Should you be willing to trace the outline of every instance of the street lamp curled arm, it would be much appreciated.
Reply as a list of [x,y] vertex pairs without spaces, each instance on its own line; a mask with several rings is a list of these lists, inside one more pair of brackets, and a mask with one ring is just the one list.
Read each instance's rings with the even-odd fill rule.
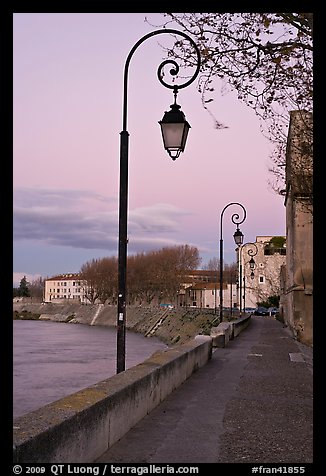
[[164,60],[159,66],[157,72],[157,76],[161,84],[167,88],[177,90],[182,89],[190,85],[195,80],[199,73],[201,61],[200,51],[193,39],[184,32],[173,29],[159,29],[161,30],[156,30],[147,34],[137,41],[130,51],[126,60],[124,72],[123,108],[123,131],[127,131],[127,114],[128,92],[128,77],[130,61],[137,48],[147,39],[160,34],[173,34],[180,35],[191,43],[196,53],[196,68],[192,77],[186,82],[176,85],[175,83],[171,84],[167,83],[163,78],[165,75],[163,70],[165,66],[169,64],[173,66],[169,71],[172,77],[178,74],[180,68],[176,61],[172,59]]
[[249,262],[250,263],[250,267],[253,268],[252,264],[255,265],[255,261],[254,261],[253,257],[257,255],[258,251],[258,249],[255,243],[246,243],[252,246],[254,246],[254,249],[249,248],[247,251],[248,254],[251,258]]
[[[241,220],[239,213],[236,213],[232,214],[231,219],[232,223],[233,223],[238,226],[237,227],[237,231],[239,229],[239,225],[243,223],[245,221],[246,217],[246,210],[244,206],[240,203],[236,202],[232,202],[230,203],[224,207],[221,213],[220,226],[220,237],[222,237],[222,229],[223,217],[225,210],[229,207],[234,205],[237,206],[241,207],[243,213],[243,217]],[[238,244],[237,241],[236,244]]]
[[246,245],[249,244],[254,246],[255,247],[254,251],[253,249],[249,249],[247,252],[250,257],[256,256],[256,255],[258,251],[257,247],[255,243],[246,243]]
[[137,41],[130,51],[127,57],[124,70],[123,101],[123,128],[120,134],[120,174],[119,197],[119,233],[118,256],[118,278],[117,333],[117,374],[125,370],[125,345],[126,311],[127,251],[127,232],[128,174],[129,134],[127,130],[128,81],[129,66],[132,56],[140,45],[146,40],[154,36],[162,34],[169,34],[178,35],[184,38],[190,42],[196,53],[197,61],[194,74],[186,81],[178,84],[174,81],[170,84],[165,80],[164,67],[168,65],[172,66],[169,72],[173,77],[177,76],[179,71],[179,66],[173,59],[169,59],[162,62],[159,66],[157,72],[158,79],[163,86],[173,90],[175,102],[171,107],[171,111],[165,112],[164,116],[160,124],[165,148],[174,161],[184,150],[188,132],[190,127],[179,105],[176,104],[176,97],[179,89],[185,88],[193,82],[198,75],[200,67],[200,52],[195,42],[186,33],[172,29],[160,29],[147,34]]
[[240,249],[240,262],[242,265],[242,252],[245,247],[250,246],[254,247],[254,249],[250,248],[246,250],[251,259],[248,262],[250,266],[251,270],[255,268],[255,260],[252,258],[257,255],[258,251],[257,245],[255,243],[251,242],[246,242],[248,243],[243,244]]

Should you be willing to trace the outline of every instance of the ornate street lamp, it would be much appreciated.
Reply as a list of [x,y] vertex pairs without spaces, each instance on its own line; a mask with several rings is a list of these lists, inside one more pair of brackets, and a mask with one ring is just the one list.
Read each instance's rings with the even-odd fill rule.
[[241,246],[243,242],[243,238],[244,236],[240,230],[238,226],[237,229],[234,234],[234,236],[233,234],[234,240],[237,246]]
[[[249,266],[251,270],[250,278],[254,280],[254,274],[253,270],[255,269],[256,265],[255,261],[252,256],[256,256],[258,252],[258,249],[256,244],[251,242],[248,242],[244,244],[239,248],[239,286],[240,308],[240,314],[241,316],[242,306],[242,297],[243,299],[243,310],[245,310],[245,272],[243,278],[242,277],[242,252],[245,246],[253,246],[254,248],[255,249],[249,248],[247,252],[251,259],[246,263],[244,264],[249,264]],[[243,281],[243,297],[242,294],[242,279]]]
[[171,59],[163,61],[158,67],[157,76],[161,84],[169,89],[173,89],[174,95],[174,102],[169,112],[165,112],[163,119],[159,122],[161,126],[162,135],[165,148],[173,160],[179,157],[180,153],[184,151],[187,137],[190,126],[176,101],[178,90],[186,87],[192,83],[198,75],[200,67],[200,52],[194,41],[186,33],[172,29],[161,29],[152,32],[142,37],[132,48],[126,60],[124,72],[123,105],[123,129],[120,134],[120,178],[119,201],[119,240],[118,263],[118,289],[117,324],[117,374],[125,370],[125,340],[126,318],[126,288],[127,266],[127,208],[128,186],[128,156],[129,134],[127,130],[127,93],[129,65],[132,57],[136,49],[147,39],[160,34],[172,34],[181,36],[190,42],[196,53],[196,65],[194,74],[189,80],[181,84],[170,84],[165,82],[163,78],[165,76],[163,70],[166,65],[173,65],[169,72],[172,76],[176,77],[179,71],[179,67],[177,63]]
[[243,212],[243,217],[240,221],[240,216],[237,212],[231,216],[232,223],[236,224],[237,228],[233,236],[235,242],[238,247],[243,243],[243,238],[244,236],[239,228],[239,224],[242,224],[246,218],[246,211],[243,205],[237,202],[231,202],[223,208],[220,218],[220,322],[224,321],[223,320],[223,239],[222,228],[223,216],[226,209],[230,206],[235,205],[241,207]]

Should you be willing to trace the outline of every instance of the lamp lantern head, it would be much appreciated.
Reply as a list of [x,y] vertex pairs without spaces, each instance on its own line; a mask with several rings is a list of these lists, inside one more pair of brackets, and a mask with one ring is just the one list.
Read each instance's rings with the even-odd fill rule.
[[236,244],[238,246],[242,245],[244,236],[238,226],[237,229],[234,234],[233,236]]
[[170,111],[165,111],[163,118],[159,123],[161,127],[161,129],[164,147],[172,159],[172,160],[176,160],[179,156],[181,152],[184,152],[185,147],[189,130],[191,126],[187,121],[184,114],[181,110],[181,106],[175,103],[170,106]]

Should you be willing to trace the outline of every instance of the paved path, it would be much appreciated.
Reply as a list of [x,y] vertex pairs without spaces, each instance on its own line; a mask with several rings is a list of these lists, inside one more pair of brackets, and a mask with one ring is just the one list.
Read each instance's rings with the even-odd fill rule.
[[313,462],[313,396],[312,349],[295,342],[287,328],[273,317],[252,317],[250,326],[225,348],[214,351],[211,361],[193,375],[96,461],[107,463],[280,463],[296,464]]

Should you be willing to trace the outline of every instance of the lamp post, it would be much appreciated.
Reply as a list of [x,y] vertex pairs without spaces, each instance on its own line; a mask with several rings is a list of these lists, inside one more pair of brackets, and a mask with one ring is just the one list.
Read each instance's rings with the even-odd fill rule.
[[235,242],[238,247],[242,244],[243,240],[243,235],[238,226],[243,223],[246,218],[246,211],[243,205],[237,202],[231,202],[224,207],[221,213],[220,220],[220,322],[224,321],[223,320],[223,236],[222,229],[223,217],[225,210],[229,207],[234,205],[241,207],[243,212],[243,217],[241,221],[239,213],[234,213],[231,217],[232,223],[236,224],[237,228],[233,236]]
[[[256,265],[254,260],[253,257],[257,255],[258,251],[257,245],[256,244],[251,242],[247,242],[239,247],[239,286],[240,308],[240,314],[241,316],[242,306],[242,297],[243,299],[243,310],[245,310],[245,272],[243,278],[242,277],[242,252],[244,248],[245,247],[249,245],[254,247],[254,249],[248,248],[247,252],[251,259],[246,263],[244,264],[249,264],[251,270],[251,274],[250,276],[252,280],[254,277],[253,269],[254,270]],[[242,294],[242,279],[243,281],[243,297]]]
[[160,123],[164,146],[171,158],[175,160],[179,157],[180,153],[184,151],[187,137],[190,126],[176,101],[178,90],[186,87],[192,83],[198,75],[200,67],[200,52],[194,41],[186,33],[172,29],[160,29],[145,35],[133,46],[126,60],[124,71],[123,102],[123,128],[120,134],[120,171],[119,206],[119,234],[118,257],[118,295],[117,318],[117,374],[125,370],[125,339],[126,317],[126,299],[127,257],[127,214],[128,192],[128,166],[129,134],[127,130],[127,102],[128,96],[127,92],[129,67],[132,56],[138,47],[147,39],[160,34],[170,34],[179,35],[189,41],[193,47],[196,53],[196,62],[195,71],[192,77],[187,81],[181,84],[170,84],[163,80],[164,74],[164,68],[167,64],[173,67],[168,71],[173,76],[177,76],[179,71],[179,67],[177,63],[171,59],[163,61],[159,66],[157,72],[158,79],[163,86],[173,90],[174,96],[174,103],[170,106],[171,110],[165,113],[163,118]]
[[232,319],[233,303],[232,289],[233,279],[233,275],[231,272],[230,281],[230,316]]

